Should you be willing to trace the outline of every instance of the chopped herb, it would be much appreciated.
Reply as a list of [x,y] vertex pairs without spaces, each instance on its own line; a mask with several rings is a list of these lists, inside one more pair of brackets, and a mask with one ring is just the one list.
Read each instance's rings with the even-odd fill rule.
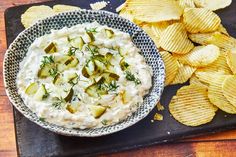
[[54,78],[57,76],[58,72],[57,68],[53,68],[49,70],[50,77],[51,76]]
[[96,31],[97,28],[98,27],[94,28],[90,28],[90,29],[85,28],[86,32],[97,33],[97,29]]
[[130,81],[132,81],[136,84],[135,85],[141,84],[141,81],[137,78],[133,75],[135,74],[133,74],[129,71],[126,71],[125,73],[126,75],[126,79]]
[[45,122],[45,118],[39,117],[39,120],[43,122]]
[[75,56],[75,52],[80,48],[72,47],[74,46],[70,47],[67,55],[70,56]]
[[105,119],[100,122],[104,125],[107,125],[108,121],[108,120]]
[[49,93],[47,91],[43,96],[42,98],[45,99],[49,96]]
[[92,56],[99,54],[98,49],[98,47],[96,46],[93,48],[90,47],[90,45],[87,45],[85,48],[86,50],[91,52]]
[[113,82],[109,83],[108,87],[108,91],[116,91],[116,89],[120,86],[116,84],[116,81],[111,81]]
[[58,109],[61,109],[63,103],[65,103],[65,100],[61,97],[56,99],[58,100],[57,101],[53,103],[52,102],[52,106]]
[[39,66],[42,68],[49,64],[54,63],[54,59],[52,55],[50,56],[43,56],[43,60],[41,62],[43,63]]

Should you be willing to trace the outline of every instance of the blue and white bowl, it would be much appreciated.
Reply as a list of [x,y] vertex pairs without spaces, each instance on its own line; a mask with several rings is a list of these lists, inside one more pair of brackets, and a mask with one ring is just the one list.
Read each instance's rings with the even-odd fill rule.
[[[10,46],[5,55],[4,62],[4,83],[6,90],[6,92],[11,102],[25,117],[34,122],[42,127],[57,133],[69,136],[77,136],[92,137],[105,135],[113,133],[119,131],[128,127],[136,123],[148,115],[149,113],[155,106],[159,100],[164,87],[165,71],[164,64],[158,51],[154,43],[151,39],[143,30],[133,23],[115,14],[105,11],[78,10],[80,11],[67,12],[59,14],[55,16],[47,18],[38,22],[29,28],[20,33]],[[25,105],[18,92],[16,82],[17,74],[19,70],[19,64],[23,59],[27,52],[29,47],[33,42],[37,38],[46,34],[50,34],[51,28],[56,30],[61,29],[66,26],[69,27],[87,22],[92,22],[96,21],[100,24],[108,26],[130,34],[132,36],[134,44],[142,50],[142,54],[145,58],[147,63],[152,67],[154,75],[153,76],[153,85],[148,95],[146,95],[144,99],[144,103],[138,108],[138,110],[125,120],[116,124],[109,126],[105,126],[101,128],[91,129],[83,129],[85,130],[67,128],[59,126],[46,122],[41,121],[38,116],[34,113]]]

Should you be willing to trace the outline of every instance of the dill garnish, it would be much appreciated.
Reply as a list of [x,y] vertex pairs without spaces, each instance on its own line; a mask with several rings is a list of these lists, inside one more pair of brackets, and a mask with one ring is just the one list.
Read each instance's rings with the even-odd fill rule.
[[125,71],[126,79],[130,81],[132,81],[136,84],[135,85],[141,84],[141,81],[137,78],[133,75],[135,74],[133,74],[129,71]]
[[41,62],[43,63],[39,66],[42,68],[49,64],[54,63],[54,59],[52,55],[50,56],[43,56],[43,60]]

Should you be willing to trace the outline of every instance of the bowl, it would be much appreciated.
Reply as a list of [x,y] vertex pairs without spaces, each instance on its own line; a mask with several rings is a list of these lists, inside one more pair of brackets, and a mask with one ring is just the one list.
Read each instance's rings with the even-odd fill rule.
[[[164,87],[165,71],[164,64],[158,51],[154,43],[148,35],[143,30],[133,23],[121,17],[116,14],[104,11],[80,10],[76,11],[63,13],[41,20],[29,28],[20,33],[9,47],[5,54],[4,59],[3,73],[6,92],[11,102],[17,110],[21,112],[25,117],[42,127],[59,134],[70,136],[93,137],[110,134],[126,128],[136,123],[148,115],[155,106],[159,100]],[[46,34],[50,34],[51,29],[59,30],[66,26],[69,27],[87,22],[93,22],[96,21],[100,24],[108,26],[130,34],[132,38],[133,43],[141,50],[141,54],[145,57],[146,62],[150,65],[153,71],[153,85],[149,92],[149,94],[144,97],[144,103],[130,116],[126,119],[116,124],[99,128],[85,129],[67,128],[43,121],[25,105],[18,92],[16,81],[17,74],[19,70],[19,64],[23,59],[27,52],[29,47],[35,39]]]

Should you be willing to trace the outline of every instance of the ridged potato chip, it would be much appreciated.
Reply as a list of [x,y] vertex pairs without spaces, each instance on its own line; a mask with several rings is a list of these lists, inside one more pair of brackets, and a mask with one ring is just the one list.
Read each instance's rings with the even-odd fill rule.
[[198,77],[194,74],[191,76],[189,83],[190,81],[190,85],[194,84],[199,86],[203,86],[207,88],[208,88],[208,85],[200,81]]
[[160,45],[164,50],[179,54],[185,54],[192,50],[194,47],[193,43],[188,39],[186,31],[183,24],[181,23],[174,23],[166,28],[163,32],[160,38]]
[[119,12],[125,8],[127,4],[125,1],[124,3],[119,6],[116,8],[116,12]]
[[233,73],[234,74],[236,74],[236,48],[232,48],[234,49],[229,50],[227,53],[226,57],[228,66],[229,66]]
[[197,46],[192,50],[188,53],[183,55],[173,55],[178,58],[178,59],[181,63],[191,65],[189,66],[200,67],[204,67],[214,62],[219,57],[220,53],[220,51],[218,47],[214,45],[210,44],[212,45],[201,46]]
[[232,76],[234,75],[228,77],[224,80],[223,85],[223,94],[230,103],[235,107],[236,107],[236,87],[235,89],[236,85],[236,76]]
[[157,48],[161,47],[160,46],[160,42],[159,44],[160,37],[158,35],[157,37],[153,30],[151,25],[149,24],[145,24],[141,26],[144,31],[149,35],[154,42]]
[[184,10],[183,18],[183,22],[188,32],[193,33],[204,33],[216,31],[219,26],[221,22],[221,20],[218,15],[211,11],[204,8],[188,8]]
[[232,73],[232,72],[227,63],[226,58],[226,51],[225,53],[222,49],[220,50],[221,52],[219,56],[216,61],[206,67],[196,69],[198,70],[196,71],[203,72],[219,72],[227,75],[231,75]]
[[131,21],[132,22],[134,22],[134,14],[133,16],[132,11],[129,11],[125,9],[122,9],[119,14],[119,16],[120,16]]
[[166,20],[165,22],[161,22],[155,23],[152,24],[152,29],[156,36],[160,38],[162,33],[163,33],[163,32],[168,26],[172,24],[172,23],[168,21],[168,23]]
[[33,6],[27,9],[24,13],[24,14],[21,15],[21,21],[25,28],[27,28],[34,24],[35,23],[39,20],[55,15],[55,13],[49,6],[41,5],[39,6]]
[[173,97],[169,105],[169,110],[170,112],[176,120],[185,125],[190,126],[197,126],[208,123],[209,122],[214,118],[217,108],[210,102],[207,96],[207,88],[206,88],[202,86],[195,85],[191,85],[189,86],[185,86],[179,89],[176,96]]
[[126,9],[129,11],[133,11],[132,12],[135,18],[136,19],[140,21],[149,22],[158,22],[172,20],[178,20],[182,14],[183,11],[176,1],[170,0],[144,0],[146,1],[140,0],[128,0],[126,1],[127,5],[125,8]]
[[196,71],[195,74],[198,79],[202,82],[206,84],[210,84],[212,82],[210,81],[220,76],[225,75],[225,73],[223,72],[211,72],[207,71],[209,72]]
[[231,104],[230,103],[223,94],[223,90],[222,89],[224,80],[230,76],[220,75],[217,77],[216,77],[212,80],[211,81],[210,85],[208,89],[208,97],[211,102],[220,109],[228,113],[232,114],[236,114],[236,107],[235,107]]
[[170,83],[173,84],[181,84],[186,82],[187,80],[188,82],[189,77],[190,79],[192,75],[196,70],[197,69],[188,65],[184,65],[180,63],[177,65],[179,65],[178,72],[176,76],[172,82]]
[[236,39],[232,37],[230,37],[222,33],[218,32],[213,32],[215,33],[210,33],[194,34],[190,34],[189,37],[193,42],[204,45],[211,44],[213,44],[217,46],[226,50],[231,50],[231,49],[236,47]]
[[177,59],[172,56],[169,52],[165,51],[161,51],[160,53],[164,62],[165,66],[166,77],[165,82],[165,86],[169,85],[174,79],[176,77],[178,70],[178,63]]
[[53,6],[53,10],[55,13],[59,13],[71,11],[79,10],[80,8],[76,6],[67,5],[57,4],[59,5],[55,5]]
[[221,24],[220,24],[217,30],[219,32],[225,35],[229,36],[229,35],[225,27]]
[[194,0],[179,0],[179,6],[184,9],[187,8],[195,8]]
[[206,8],[210,10],[214,10],[212,11],[224,8],[228,6],[232,3],[232,0],[194,0],[195,3],[197,7],[201,7]]

